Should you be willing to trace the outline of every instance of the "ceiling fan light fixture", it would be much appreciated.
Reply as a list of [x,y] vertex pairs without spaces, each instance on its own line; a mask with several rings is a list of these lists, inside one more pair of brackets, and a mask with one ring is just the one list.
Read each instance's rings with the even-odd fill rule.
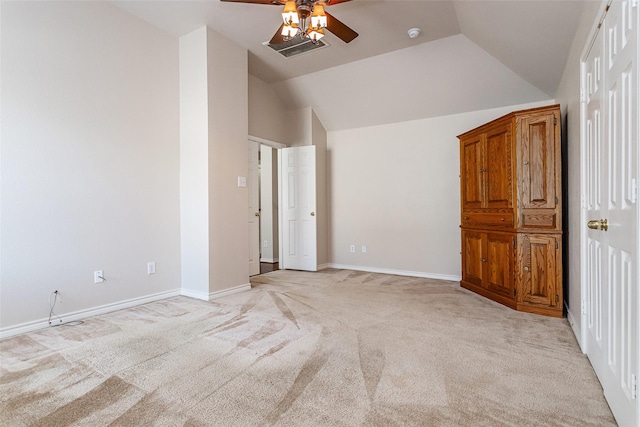
[[314,28],[325,28],[327,25],[327,18],[324,9],[324,2],[317,2],[313,7],[313,13],[311,19],[311,26]]
[[298,32],[298,27],[294,24],[290,24],[292,25],[285,25],[283,26],[281,34],[285,40],[287,40],[293,38]]
[[297,8],[295,0],[288,0],[285,4],[282,12],[282,16],[284,24],[290,26],[293,24],[298,24],[299,20]]
[[324,30],[321,28],[314,28],[310,27],[307,32],[306,35],[313,43],[317,43],[317,41],[324,37]]

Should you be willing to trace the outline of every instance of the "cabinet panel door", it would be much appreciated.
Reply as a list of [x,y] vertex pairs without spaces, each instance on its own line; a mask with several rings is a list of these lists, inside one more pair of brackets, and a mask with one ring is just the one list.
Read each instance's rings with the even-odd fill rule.
[[556,279],[558,275],[556,262],[561,260],[556,257],[557,251],[556,247],[557,237],[549,235],[524,234],[519,240],[519,254],[521,259],[519,288],[518,293],[518,302],[546,308],[555,307],[560,303],[559,293],[556,287]]
[[555,199],[560,194],[556,194],[556,152],[559,148],[555,142],[554,114],[547,114],[519,118],[518,126],[520,135],[521,173],[522,177],[521,198],[521,205],[524,209],[529,208],[545,208],[554,209],[556,204]]
[[481,208],[483,196],[482,191],[482,140],[481,135],[478,135],[461,141],[461,187],[462,209],[474,209]]
[[482,207],[493,208],[509,208],[513,206],[512,190],[513,186],[511,126],[511,122],[507,122],[502,126],[490,130],[486,135],[486,139],[484,156],[485,160],[484,170],[485,194],[485,205]]
[[486,233],[486,243],[485,280],[485,287],[495,293],[514,300],[515,279],[514,281],[514,242],[515,236],[507,234],[500,234]]
[[463,280],[478,286],[482,286],[483,268],[483,242],[482,233],[464,230],[462,232],[462,242],[463,254],[462,258]]

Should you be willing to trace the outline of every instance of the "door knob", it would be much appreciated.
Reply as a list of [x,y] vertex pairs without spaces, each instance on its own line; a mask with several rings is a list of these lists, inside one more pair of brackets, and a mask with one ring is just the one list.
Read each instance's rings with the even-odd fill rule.
[[315,216],[315,212],[311,212],[310,214],[311,216]]
[[590,229],[607,231],[608,229],[608,220],[606,219],[603,219],[599,220],[590,220],[587,225]]

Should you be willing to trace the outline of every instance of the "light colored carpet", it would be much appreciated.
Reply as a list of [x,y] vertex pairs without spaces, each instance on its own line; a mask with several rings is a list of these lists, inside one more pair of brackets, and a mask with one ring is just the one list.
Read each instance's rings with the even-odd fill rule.
[[278,271],[252,278],[253,290],[207,303],[182,296],[87,319],[83,325],[51,328],[0,341],[0,424],[8,426],[108,426],[574,426],[607,426],[615,423],[591,366],[580,350],[566,320],[515,312],[460,288],[459,283],[332,269],[314,273]]

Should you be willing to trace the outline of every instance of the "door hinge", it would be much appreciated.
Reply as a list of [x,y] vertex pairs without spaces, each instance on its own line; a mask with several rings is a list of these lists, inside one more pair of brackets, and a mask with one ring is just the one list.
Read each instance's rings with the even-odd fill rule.
[[581,88],[580,91],[580,101],[581,103],[585,103],[586,101],[585,92],[584,88]]
[[514,288],[513,292],[514,298],[516,296],[516,292],[517,292],[515,288]]
[[559,247],[558,241],[556,239],[555,244],[555,248],[558,249]]
[[637,378],[636,374],[632,374],[631,377],[631,397],[632,399],[636,399],[637,397]]
[[635,178],[632,178],[631,183],[631,189],[630,187],[631,193],[631,201],[632,203],[636,203],[637,201],[638,189],[637,182]]
[[554,125],[557,125],[557,119],[558,118],[554,117]]
[[581,313],[584,315],[588,314],[587,313],[587,305],[585,300],[582,300],[581,303]]
[[515,236],[513,239],[512,237],[512,242],[513,248],[516,248],[516,241]]
[[554,200],[556,205],[557,205],[559,201],[557,196],[556,198],[555,196],[555,199]]
[[560,303],[559,302],[559,296],[557,295],[556,294],[555,299],[556,304]]

